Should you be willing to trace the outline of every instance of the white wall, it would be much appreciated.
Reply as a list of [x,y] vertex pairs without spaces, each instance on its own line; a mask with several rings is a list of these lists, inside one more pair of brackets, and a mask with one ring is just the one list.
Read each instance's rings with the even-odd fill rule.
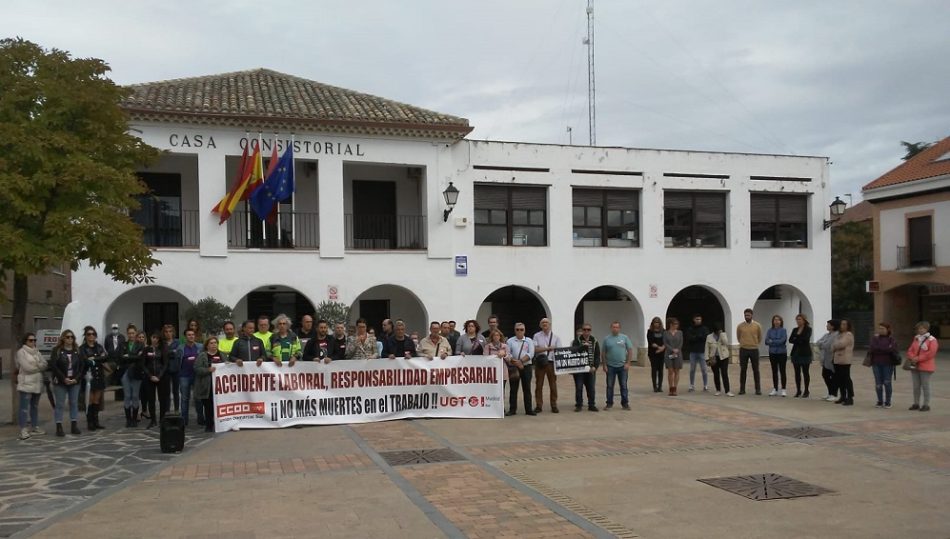
[[[316,305],[326,297],[329,284],[338,287],[340,301],[352,303],[361,293],[377,285],[393,285],[410,291],[421,300],[425,314],[409,322],[412,329],[426,330],[427,318],[464,320],[475,315],[482,324],[488,318],[484,299],[498,288],[516,284],[534,292],[550,314],[555,332],[572,336],[575,309],[586,293],[597,286],[610,285],[629,291],[645,319],[664,314],[673,296],[688,285],[704,285],[720,293],[730,328],[741,320],[743,308],[753,306],[762,290],[777,283],[787,284],[807,295],[818,319],[830,318],[830,231],[821,230],[828,199],[828,166],[825,158],[462,141],[453,145],[422,141],[307,134],[308,138],[361,146],[364,157],[300,153],[297,158],[318,160],[321,242],[320,251],[227,250],[226,231],[209,212],[201,211],[201,252],[162,249],[154,253],[164,263],[153,271],[157,283],[192,299],[210,296],[232,305],[257,287],[276,284],[296,288]],[[424,252],[345,252],[343,245],[344,184],[358,171],[379,169],[360,167],[358,163],[424,166],[421,207],[428,216],[428,250]],[[473,195],[475,182],[519,183],[548,185],[548,247],[474,246]],[[572,242],[572,186],[633,187],[641,190],[641,248],[574,248]],[[665,248],[662,203],[664,188],[728,190],[729,232],[727,248]],[[752,249],[750,245],[748,191],[811,193],[808,249]],[[67,324],[76,319],[102,326],[109,304],[128,287],[84,266],[73,274],[73,303],[66,311]],[[214,129],[216,148],[198,148],[200,183],[197,208],[209,208],[225,194],[225,155],[240,155],[241,131]],[[146,142],[175,152],[182,149],[169,146],[169,133],[201,131],[174,125],[138,125]],[[460,191],[459,202],[447,223],[440,218],[444,204],[441,192],[452,180]],[[475,170],[472,165],[547,167],[549,172]],[[394,315],[409,317],[411,303],[395,292],[391,297]],[[665,177],[663,172],[729,175],[725,180]],[[469,275],[455,277],[453,255],[469,255]],[[624,324],[624,331],[640,343],[643,319]],[[574,173],[572,169],[642,172],[642,176]],[[750,180],[753,175],[812,178],[809,182]],[[465,216],[470,222],[458,227],[453,221]],[[651,284],[656,288],[656,297],[650,297]]]
[[349,324],[354,325],[359,316],[359,300],[375,300],[386,299],[390,300],[390,317],[395,320],[400,318],[404,320],[408,331],[419,331],[421,336],[427,330],[429,321],[425,309],[414,295],[406,289],[395,286],[378,286],[362,293],[353,300]]

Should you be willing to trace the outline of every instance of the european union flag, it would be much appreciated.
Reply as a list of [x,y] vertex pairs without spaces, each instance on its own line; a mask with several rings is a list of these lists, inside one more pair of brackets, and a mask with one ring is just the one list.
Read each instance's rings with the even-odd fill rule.
[[261,186],[254,191],[250,198],[250,205],[254,212],[261,220],[265,220],[270,214],[276,204],[285,200],[291,196],[295,190],[294,159],[292,143],[290,144],[282,155],[273,171],[264,181]]

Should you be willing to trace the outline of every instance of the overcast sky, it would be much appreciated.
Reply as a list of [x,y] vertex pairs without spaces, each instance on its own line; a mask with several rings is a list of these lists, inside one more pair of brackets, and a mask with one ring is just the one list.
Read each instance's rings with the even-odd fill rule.
[[[861,186],[899,164],[903,151],[898,141],[933,141],[950,135],[950,1],[806,0],[629,1],[594,0],[598,145],[828,156],[831,160],[832,194],[852,193],[857,203]],[[567,144],[570,125],[574,144],[588,141],[585,0],[404,1],[212,2],[165,0],[161,2],[16,0],[4,2],[0,37],[18,36],[83,57],[96,56],[111,64],[114,81],[127,84],[264,67],[468,118],[475,129],[470,138]]]

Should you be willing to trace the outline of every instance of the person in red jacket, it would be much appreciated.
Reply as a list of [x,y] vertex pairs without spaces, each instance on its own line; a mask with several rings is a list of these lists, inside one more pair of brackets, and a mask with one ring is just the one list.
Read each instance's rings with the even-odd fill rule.
[[[930,379],[935,369],[935,357],[938,350],[938,341],[929,333],[930,325],[928,321],[921,321],[916,326],[917,334],[912,341],[906,354],[912,365],[911,371],[913,382],[913,393],[914,403],[909,409],[925,412],[930,410]],[[919,399],[923,393],[923,400]]]

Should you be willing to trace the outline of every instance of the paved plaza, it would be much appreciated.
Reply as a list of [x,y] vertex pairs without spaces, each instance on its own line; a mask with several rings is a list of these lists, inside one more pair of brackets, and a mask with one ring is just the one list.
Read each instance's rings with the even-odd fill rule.
[[[823,385],[814,365],[811,400],[751,395],[729,398],[702,392],[686,393],[685,370],[679,398],[651,393],[646,369],[632,368],[632,411],[573,412],[573,380],[559,378],[560,412],[493,420],[436,419],[229,433],[212,436],[190,429],[185,451],[177,456],[160,454],[156,432],[124,429],[120,403],[108,403],[105,432],[60,438],[49,435],[20,442],[12,425],[0,429],[0,536],[260,538],[283,537],[877,537],[950,538],[950,394],[949,355],[940,355],[931,412],[910,411],[910,376],[899,371],[893,409],[875,409],[870,369],[854,366],[856,406],[845,407],[822,401]],[[4,378],[0,411],[9,419],[9,382]],[[40,412],[51,432],[51,413],[45,401]],[[597,404],[603,408],[604,386],[600,375]],[[738,387],[738,366],[731,367],[732,380]],[[769,380],[767,362],[762,363],[763,381]]]

